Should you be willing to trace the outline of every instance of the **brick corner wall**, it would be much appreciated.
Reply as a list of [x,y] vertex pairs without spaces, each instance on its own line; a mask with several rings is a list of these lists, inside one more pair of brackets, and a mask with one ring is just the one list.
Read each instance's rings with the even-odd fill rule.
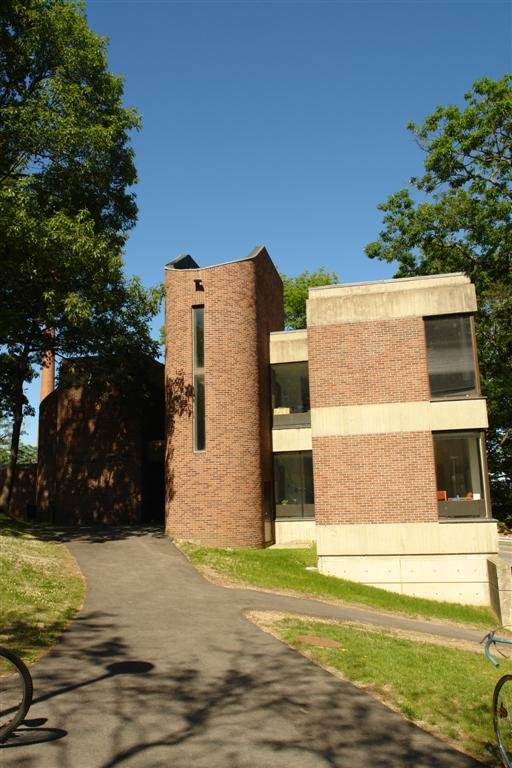
[[[315,490],[315,512],[317,524],[344,524],[418,522],[438,521],[432,433],[422,431],[401,431],[381,433],[365,429],[371,434],[343,434],[313,437],[313,451]],[[318,409],[324,407],[351,408],[351,414],[367,406],[421,402],[430,401],[424,323],[421,317],[398,318],[315,326],[308,330],[311,406]]]

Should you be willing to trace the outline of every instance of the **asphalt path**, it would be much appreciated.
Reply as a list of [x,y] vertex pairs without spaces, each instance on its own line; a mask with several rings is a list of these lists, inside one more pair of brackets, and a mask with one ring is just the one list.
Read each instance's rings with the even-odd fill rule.
[[363,691],[329,674],[251,623],[243,613],[249,610],[276,610],[378,625],[476,642],[481,634],[467,629],[380,615],[371,611],[245,589],[229,589],[206,581],[161,532],[122,530],[104,532],[90,530],[64,536],[87,581],[87,595],[83,609],[55,648],[32,668],[35,695],[28,721],[0,750],[1,768],[200,768],[365,768],[376,765],[380,768],[476,768],[481,764],[454,750],[380,704]]

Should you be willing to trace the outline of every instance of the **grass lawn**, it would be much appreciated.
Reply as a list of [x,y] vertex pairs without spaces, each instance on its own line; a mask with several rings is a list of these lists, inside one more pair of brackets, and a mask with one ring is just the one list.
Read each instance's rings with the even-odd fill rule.
[[180,547],[195,565],[241,583],[267,588],[297,592],[304,595],[358,604],[377,609],[401,613],[410,616],[446,620],[488,628],[496,627],[498,620],[490,609],[411,597],[306,570],[306,566],[316,566],[316,548],[292,549],[226,549],[201,547],[188,543],[181,543]]
[[83,602],[85,589],[83,580],[75,562],[64,545],[39,539],[26,524],[1,516],[0,521],[0,600],[2,607],[2,619],[0,627],[0,643],[14,650],[28,662],[32,662],[53,644],[74,616]]
[[[336,670],[345,678],[364,688],[388,705],[419,725],[489,765],[500,766],[492,724],[492,691],[497,680],[503,673],[512,671],[512,663],[504,662],[497,671],[485,659],[483,654],[405,639],[385,633],[349,628],[339,624],[297,619],[293,617],[275,619],[264,617],[262,626],[325,667]],[[338,647],[317,647],[318,638],[326,638]],[[261,624],[256,615],[256,623]]]

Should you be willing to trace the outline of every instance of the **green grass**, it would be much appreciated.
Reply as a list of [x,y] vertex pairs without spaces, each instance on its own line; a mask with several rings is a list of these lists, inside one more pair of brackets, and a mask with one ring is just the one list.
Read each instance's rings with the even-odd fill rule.
[[314,547],[299,549],[225,549],[201,547],[188,543],[182,543],[181,548],[195,565],[208,568],[221,575],[240,582],[260,587],[297,592],[309,596],[358,604],[377,609],[401,613],[410,616],[445,620],[489,628],[497,625],[496,615],[489,608],[436,601],[402,595],[355,582],[348,581],[306,570],[307,566],[316,566],[316,551]]
[[83,602],[85,588],[82,578],[74,560],[62,544],[40,540],[26,524],[1,516],[0,521],[0,600],[2,607],[2,616],[0,628],[0,642],[18,653],[28,662],[32,662],[52,645],[74,616]]
[[[496,671],[481,654],[396,637],[386,633],[355,629],[332,623],[286,618],[264,623],[267,628],[290,645],[304,652],[323,666],[336,669],[347,679],[368,690],[409,719],[490,765],[500,765],[492,725],[491,701],[494,685],[503,672],[511,672],[508,662]],[[319,648],[305,636],[327,638],[339,642],[340,648]]]

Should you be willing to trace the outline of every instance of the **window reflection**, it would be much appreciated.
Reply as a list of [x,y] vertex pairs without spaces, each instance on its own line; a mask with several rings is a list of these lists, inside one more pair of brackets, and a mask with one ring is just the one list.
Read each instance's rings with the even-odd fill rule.
[[486,513],[481,458],[482,437],[480,433],[440,433],[434,435],[434,442],[437,488],[437,496],[439,513],[440,517],[485,517]]
[[273,427],[300,426],[310,426],[309,378],[307,361],[302,362],[275,364],[271,366]]
[[312,459],[311,451],[286,452],[274,454],[274,473],[275,487],[276,519],[280,520],[287,519],[293,519],[314,518],[314,493]]
[[425,327],[427,350],[429,381],[431,397],[436,398],[452,397],[457,395],[468,396],[478,394],[477,388],[471,317],[465,316],[434,317],[425,319]]

